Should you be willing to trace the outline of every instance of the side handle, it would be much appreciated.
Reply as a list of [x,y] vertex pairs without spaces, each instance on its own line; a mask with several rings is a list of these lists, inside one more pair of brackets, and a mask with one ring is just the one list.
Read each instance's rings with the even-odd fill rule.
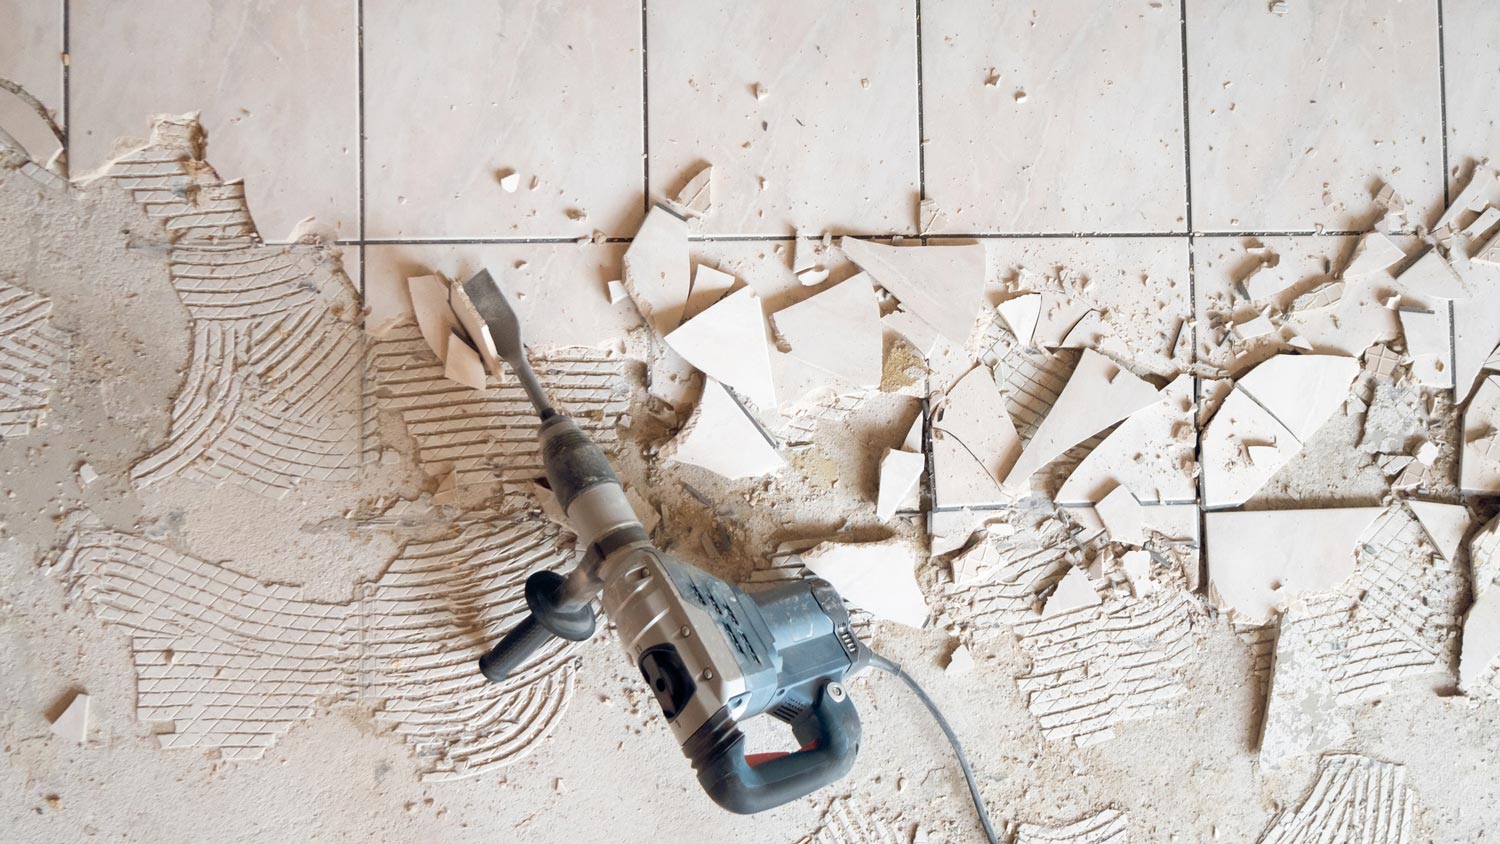
[[684,745],[705,791],[722,808],[738,814],[752,814],[771,809],[802,797],[845,776],[853,766],[859,748],[861,728],[857,712],[846,690],[839,683],[829,682],[822,686],[817,701],[804,716],[792,724],[794,736],[804,745],[800,751],[768,758],[754,765],[744,754],[744,736],[736,725],[720,732],[718,741],[691,742]]

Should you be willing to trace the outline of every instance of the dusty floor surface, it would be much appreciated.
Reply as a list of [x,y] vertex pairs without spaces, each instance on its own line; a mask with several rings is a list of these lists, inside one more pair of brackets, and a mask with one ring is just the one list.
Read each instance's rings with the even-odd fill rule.
[[[483,682],[473,660],[520,616],[525,575],[571,563],[571,535],[549,517],[526,403],[510,379],[473,392],[448,379],[413,319],[407,278],[493,269],[515,296],[546,385],[609,450],[662,548],[727,579],[763,584],[800,571],[794,553],[818,542],[909,541],[927,621],[919,628],[856,613],[861,635],[923,682],[962,737],[1003,842],[1484,842],[1500,838],[1500,657],[1473,688],[1458,688],[1459,634],[1473,595],[1500,575],[1495,495],[1500,493],[1500,402],[1420,384],[1416,320],[1443,318],[1415,284],[1422,249],[1492,284],[1451,306],[1441,351],[1500,388],[1500,232],[1485,270],[1455,231],[1500,201],[1496,180],[1446,234],[1432,221],[1479,179],[1496,140],[1484,5],[1448,0],[1446,42],[1428,44],[1424,3],[1257,4],[1252,15],[1204,0],[1118,12],[1123,28],[1076,27],[1086,14],[932,1],[844,11],[686,9],[600,4],[588,56],[573,52],[575,17],[541,3],[516,4],[471,30],[536,33],[515,63],[449,76],[493,57],[488,42],[455,40],[441,13],[370,0],[346,10],[265,0],[250,30],[219,31],[224,11],[72,3],[71,184],[43,166],[54,134],[27,104],[0,92],[0,123],[37,161],[0,142],[0,841],[438,841],[969,844],[983,839],[961,775],[938,727],[904,686],[882,674],[852,681],[865,736],[853,773],[833,786],[761,816],[738,818],[712,805],[610,629],[579,646],[549,648],[502,688]],[[737,481],[673,459],[708,385],[666,345],[626,255],[731,273],[771,315],[846,283],[878,274],[827,233],[881,232],[972,259],[980,315],[965,345],[922,332],[915,306],[879,277],[878,388],[741,410],[775,440],[784,467]],[[1125,542],[1095,489],[1060,507],[1066,474],[1147,410],[1080,435],[978,523],[944,502],[970,439],[955,397],[980,382],[981,428],[1036,443],[1065,381],[1104,358],[1110,387],[1180,388],[1181,406],[1125,456],[1179,488],[1113,487],[1189,514],[1183,533]],[[1317,559],[1351,574],[1319,592],[1288,576],[1265,619],[1233,592],[1228,560],[1280,537],[1215,533],[1215,512],[1370,508],[1370,525]],[[1266,438],[1243,423],[1274,395],[1227,403],[1258,365],[1328,355],[1348,363],[1353,381],[1291,398],[1328,412],[1307,430]],[[0,74],[24,78],[60,116],[54,5],[0,2],[26,22],[1,43]],[[917,421],[920,485],[889,520],[877,516],[881,453],[901,447]],[[468,151],[512,124],[492,114],[491,87],[532,96],[528,136]],[[1408,502],[1467,505],[1466,535],[1450,555]],[[1340,285],[1372,226],[1403,256]],[[656,205],[712,162],[707,207]],[[783,75],[746,81],[708,49],[754,56]],[[755,38],[794,15],[806,31],[801,47]],[[459,152],[436,165],[414,124],[445,135]],[[1003,306],[1044,296],[1034,334]],[[1447,56],[1444,108],[1418,84]],[[193,74],[173,69],[175,50],[212,42]],[[784,749],[790,738],[759,721],[751,749]],[[786,336],[774,344],[778,388],[794,381]],[[85,696],[88,726],[78,742],[60,732]],[[163,109],[202,109],[210,145],[193,117],[147,120]],[[1059,611],[1068,580],[1085,584],[1083,606]],[[1316,513],[1293,526],[1315,537],[1334,517]],[[998,136],[1036,158],[982,152]],[[981,497],[1003,486],[992,466],[977,474]],[[359,71],[369,102],[336,87]],[[929,276],[956,298],[959,270]],[[1149,577],[1127,568],[1147,548]],[[865,159],[839,152],[859,134]]]

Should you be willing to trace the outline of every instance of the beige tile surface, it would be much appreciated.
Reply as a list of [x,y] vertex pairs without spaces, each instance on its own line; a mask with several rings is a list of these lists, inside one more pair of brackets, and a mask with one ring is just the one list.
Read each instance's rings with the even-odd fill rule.
[[[63,123],[62,38],[62,7],[60,3],[35,0],[0,0],[0,76],[21,86],[45,106],[59,125]],[[45,163],[59,145],[45,123],[29,106],[8,91],[0,91],[0,126],[27,150],[33,158]]]
[[[407,278],[437,273],[459,284],[480,270],[488,268],[512,299],[524,327],[527,344],[537,348],[572,345],[608,346],[640,323],[639,315],[629,300],[610,305],[605,283],[618,277],[625,244],[593,245],[564,244],[392,245],[367,247],[366,274],[369,302],[402,299]],[[384,313],[371,313],[372,324]]]
[[959,232],[1128,231],[1185,231],[1180,23],[1176,4],[1102,4],[1081,0],[1032,5],[964,0],[929,0],[922,5],[923,87],[926,193],[943,211],[936,231]]
[[[526,0],[498,4],[473,0],[431,4],[370,0],[365,3],[365,42],[367,234],[373,238],[527,237],[579,236],[599,230],[611,235],[632,235],[643,213],[640,3],[618,0],[573,4]],[[503,191],[499,178],[512,170],[520,177],[515,193]]]
[[916,107],[915,11],[910,0],[892,2],[680,2],[648,4],[648,100],[652,195],[672,197],[703,163],[713,164],[713,206],[702,221],[704,233],[786,233],[796,230],[851,232],[915,232],[918,195],[918,133]]
[[1192,0],[1187,9],[1193,224],[1199,230],[1310,230],[1320,225],[1333,230],[1361,229],[1372,220],[1371,188],[1382,179],[1423,210],[1442,206],[1442,161],[1435,4],[1378,0],[1332,3],[1289,2],[1285,16],[1272,13],[1266,3],[1231,0]]
[[152,114],[200,111],[208,137],[208,157],[225,179],[244,178],[252,216],[267,240],[285,239],[299,220],[310,215],[335,227],[342,238],[358,237],[358,169],[356,5],[355,0],[211,2],[72,0],[70,9],[72,174],[82,175],[106,162],[120,137],[143,140]]
[[1489,0],[1445,0],[1443,7],[1450,180],[1454,196],[1465,181],[1470,164],[1476,160],[1500,158],[1500,112],[1496,92],[1500,84],[1500,4]]

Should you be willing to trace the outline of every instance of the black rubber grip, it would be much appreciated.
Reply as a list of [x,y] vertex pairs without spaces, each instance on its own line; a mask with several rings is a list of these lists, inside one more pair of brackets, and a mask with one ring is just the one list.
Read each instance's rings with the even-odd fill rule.
[[497,645],[479,659],[479,669],[487,679],[495,683],[503,682],[551,638],[552,634],[529,613],[524,620],[505,635]]

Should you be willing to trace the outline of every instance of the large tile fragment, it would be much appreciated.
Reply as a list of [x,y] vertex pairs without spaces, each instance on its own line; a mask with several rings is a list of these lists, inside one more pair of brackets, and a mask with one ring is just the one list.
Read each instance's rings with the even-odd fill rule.
[[1357,359],[1334,356],[1283,354],[1269,359],[1241,378],[1205,427],[1201,446],[1206,506],[1216,507],[1241,504],[1252,496],[1281,468],[1300,452],[1303,441],[1312,436],[1347,398],[1349,384],[1360,369]]
[[1128,488],[1141,503],[1186,503],[1197,499],[1196,464],[1194,456],[1193,390],[1191,376],[1181,375],[1160,391],[1158,401],[1132,414],[1104,439],[1070,474],[1053,499],[1059,504],[1074,505],[1098,503],[1112,483]]
[[1470,543],[1471,580],[1474,598],[1464,622],[1459,672],[1459,688],[1470,697],[1500,700],[1500,515],[1488,522]]
[[566,564],[557,528],[543,521],[491,513],[459,523],[451,536],[407,543],[381,577],[356,587],[357,599],[344,605],[307,600],[296,587],[265,583],[130,534],[88,527],[75,532],[50,567],[106,623],[128,634],[136,678],[136,710],[139,720],[171,727],[156,733],[164,749],[217,750],[227,760],[255,760],[293,727],[338,702],[371,707],[376,719],[414,748],[423,779],[444,780],[477,775],[523,758],[554,728],[573,693],[572,645],[554,639],[502,686],[494,686],[468,666],[526,611],[513,597],[530,571]]
[[844,254],[899,300],[906,309],[929,324],[956,345],[964,346],[984,305],[985,247],[981,244],[900,247],[883,245],[846,237],[841,239],[840,246]]
[[[778,371],[776,383],[778,397],[783,404],[795,400],[813,389],[827,389],[841,392],[879,387],[882,374],[883,334],[878,302],[867,275],[860,273],[797,304],[775,312],[771,317],[777,332],[788,348],[784,351],[773,351],[773,356],[796,364]],[[798,377],[791,377],[794,369]]]
[[1010,421],[1004,398],[987,368],[979,366],[972,369],[949,390],[934,415],[932,424],[933,476],[936,504],[945,507],[998,504],[1010,500],[1001,483],[1020,453],[1020,439]]
[[1013,489],[1024,486],[1034,474],[1071,447],[1150,405],[1158,398],[1158,390],[1147,382],[1131,374],[1109,359],[1090,349],[1086,349],[1066,386],[1005,478],[1005,485]]
[[666,343],[686,361],[718,382],[739,392],[763,410],[776,408],[776,397],[772,374],[770,345],[760,297],[753,288],[745,287],[721,300],[665,336]]
[[1328,754],[1321,759],[1317,779],[1308,795],[1295,810],[1286,809],[1276,816],[1257,844],[1321,844],[1325,842],[1358,842],[1362,844],[1409,844],[1414,841],[1413,820],[1416,813],[1415,799],[1403,766],[1352,754]]
[[785,461],[755,423],[719,383],[709,378],[705,383],[703,395],[693,414],[678,435],[666,456],[669,460],[699,466],[728,479],[738,479],[765,475],[785,465]]
[[1464,412],[1462,422],[1462,453],[1460,487],[1465,493],[1490,494],[1500,492],[1500,374],[1491,374],[1482,381]]
[[691,292],[690,272],[686,221],[659,205],[652,208],[642,223],[624,257],[624,286],[653,331],[664,337],[679,326]]
[[825,542],[800,555],[801,562],[810,571],[833,584],[841,596],[877,618],[896,622],[912,627],[922,627],[930,613],[926,601],[916,579],[914,570],[921,556],[916,546],[903,539],[892,539],[880,542],[862,543]]
[[1310,612],[1301,600],[1294,600],[1281,616],[1277,630],[1259,745],[1259,763],[1271,769],[1289,760],[1335,747],[1350,739],[1352,728],[1348,719],[1338,706],[1335,692],[1323,667],[1316,658],[1315,628],[1309,620]]
[[1382,510],[1378,508],[1345,508],[1335,509],[1206,512],[1204,521],[1206,554],[1209,562],[1210,594],[1240,622],[1265,623],[1294,596],[1335,589],[1353,572],[1355,544]]

